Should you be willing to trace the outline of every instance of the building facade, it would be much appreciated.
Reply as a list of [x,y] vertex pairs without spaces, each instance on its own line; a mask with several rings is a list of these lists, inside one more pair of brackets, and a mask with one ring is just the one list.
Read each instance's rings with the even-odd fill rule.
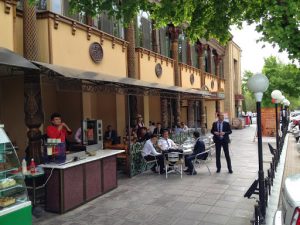
[[104,126],[111,125],[115,128],[120,136],[124,136],[126,127],[133,126],[136,114],[142,114],[147,127],[149,122],[161,122],[164,127],[172,127],[179,122],[184,122],[190,127],[210,129],[218,111],[226,111],[231,119],[236,117],[240,102],[235,99],[235,94],[240,94],[240,48],[232,41],[225,47],[214,40],[200,40],[193,44],[186,38],[180,29],[171,25],[158,30],[154,29],[152,22],[143,13],[126,29],[119,23],[103,14],[94,19],[83,14],[69,15],[67,1],[53,0],[41,1],[36,10],[24,0],[24,5],[19,5],[14,1],[0,0],[0,46],[28,59],[40,68],[39,72],[26,71],[7,65],[0,65],[0,121],[5,124],[6,129],[20,149],[25,149],[28,144],[28,138],[33,140],[39,129],[43,134],[44,126],[48,126],[51,113],[59,112],[63,115],[63,119],[74,131],[81,126],[81,120],[87,118],[102,119]]

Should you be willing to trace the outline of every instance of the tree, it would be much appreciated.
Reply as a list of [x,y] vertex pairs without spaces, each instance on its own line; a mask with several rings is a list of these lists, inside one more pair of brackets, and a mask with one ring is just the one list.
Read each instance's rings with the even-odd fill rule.
[[[71,8],[73,12],[85,12],[87,15],[94,16],[104,11],[108,12],[112,16],[123,19],[124,23],[128,25],[137,15],[141,11],[149,12],[157,27],[162,27],[171,23],[176,26],[181,26],[191,41],[195,41],[201,38],[209,39],[214,38],[223,43],[231,38],[230,29],[230,25],[237,25],[241,27],[244,20],[250,24],[257,23],[256,30],[262,33],[261,41],[265,41],[274,45],[278,44],[280,51],[287,50],[291,59],[300,60],[300,33],[299,29],[300,17],[300,0],[275,0],[271,1],[251,0],[231,1],[233,0],[140,0],[69,0]],[[39,0],[29,0],[34,3]]]
[[254,95],[252,92],[250,92],[247,86],[248,79],[252,77],[254,74],[250,71],[245,71],[243,75],[242,84],[242,93],[244,97],[243,106],[242,105],[244,113],[245,112],[249,111],[254,112],[256,111],[256,105]]
[[[272,91],[277,89],[281,91],[286,98],[291,99],[299,99],[300,95],[300,71],[295,65],[291,64],[286,65],[276,59],[276,58],[272,56],[265,59],[265,63],[263,69],[263,73],[268,77],[269,81],[269,86],[268,90],[264,93],[264,97],[262,103],[265,106],[272,106],[271,99],[271,95]],[[294,107],[299,106],[299,102],[296,101]]]

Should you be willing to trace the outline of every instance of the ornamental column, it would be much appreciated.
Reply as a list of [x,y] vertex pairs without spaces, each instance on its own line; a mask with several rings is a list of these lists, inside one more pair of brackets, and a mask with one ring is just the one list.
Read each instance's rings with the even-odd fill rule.
[[205,104],[205,99],[201,99],[200,102],[200,126],[202,134],[205,134],[207,129],[206,126],[206,119]]
[[152,49],[155,53],[159,53],[158,50],[159,52],[157,37],[157,29],[155,27],[155,23],[152,19]]
[[188,103],[188,127],[195,127],[195,101],[193,100],[189,100]]
[[[127,67],[128,77],[132,78],[137,79],[137,75],[135,65],[135,33],[134,24],[132,21],[125,30],[125,39],[128,43],[127,50]],[[136,114],[137,115],[138,114],[137,109],[137,97],[134,95],[130,95],[128,99],[129,100],[130,110],[130,116],[131,120],[130,123],[131,125],[135,125]]]
[[175,86],[181,86],[181,81],[179,69],[178,64],[178,38],[181,31],[178,27],[176,27],[172,24],[171,23],[168,27],[169,36],[171,40],[171,56],[174,61],[174,76]]
[[167,128],[168,126],[168,103],[167,98],[161,98],[161,123],[163,128]]
[[[44,120],[44,116],[42,108],[41,88],[40,81],[40,77],[39,73],[35,72],[26,72],[24,75],[24,103],[25,123],[28,128],[27,135],[28,139],[29,157],[34,159],[37,164],[42,163],[41,139],[42,135],[40,127]],[[38,60],[37,30],[37,24],[35,6],[30,5],[28,0],[24,0],[23,15],[23,28],[24,57],[29,60],[36,61]]]
[[[178,38],[181,31],[178,27],[176,27],[172,24],[171,23],[168,27],[169,36],[171,40],[171,56],[174,61],[174,76],[175,86],[181,86],[181,78],[178,63]],[[180,95],[179,93],[176,99],[176,110],[175,124],[178,122],[180,122],[181,106],[180,101]]]
[[192,62],[191,47],[190,41],[188,38],[187,43],[187,64],[191,66],[192,66]]
[[[199,70],[200,68],[201,72],[203,72],[205,71],[204,56],[205,47],[199,40],[196,42],[196,46],[198,55],[198,60]],[[205,75],[202,73],[201,74],[201,86],[202,88],[205,84]]]
[[211,50],[209,46],[208,45],[206,49],[207,49],[208,66],[208,72],[210,73],[214,72],[212,70],[212,55]]

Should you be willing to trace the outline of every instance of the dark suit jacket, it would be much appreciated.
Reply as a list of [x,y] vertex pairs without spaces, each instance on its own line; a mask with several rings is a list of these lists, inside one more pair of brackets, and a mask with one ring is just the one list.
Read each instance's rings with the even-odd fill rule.
[[[197,140],[194,147],[193,154],[194,155],[196,155],[205,151],[205,145],[203,141],[199,139],[197,139]],[[204,154],[202,155],[198,158],[205,159],[206,159],[208,155],[209,154]]]
[[112,142],[112,144],[117,144],[118,140],[117,132],[114,130],[111,131],[111,135],[110,140],[109,138],[109,133],[110,132],[106,131],[104,136],[105,138],[105,140],[109,140],[113,141]]
[[163,128],[160,128],[160,130],[158,134],[158,130],[156,127],[153,132],[153,134],[154,134],[162,136],[163,134]]
[[225,142],[225,143],[229,143],[229,134],[233,133],[232,132],[231,127],[229,123],[225,121],[223,121],[223,126],[222,130],[225,134],[221,140],[220,137],[214,134],[214,132],[218,132],[218,121],[217,121],[213,123],[212,127],[211,132],[214,136],[213,137],[214,142],[216,143]]

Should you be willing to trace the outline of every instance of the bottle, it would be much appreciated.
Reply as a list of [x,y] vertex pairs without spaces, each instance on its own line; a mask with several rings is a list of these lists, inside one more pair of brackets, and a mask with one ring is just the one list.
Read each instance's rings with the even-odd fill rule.
[[22,172],[24,175],[27,174],[27,164],[25,158],[22,160]]
[[30,168],[30,173],[33,174],[36,172],[36,166],[33,158],[31,159]]

